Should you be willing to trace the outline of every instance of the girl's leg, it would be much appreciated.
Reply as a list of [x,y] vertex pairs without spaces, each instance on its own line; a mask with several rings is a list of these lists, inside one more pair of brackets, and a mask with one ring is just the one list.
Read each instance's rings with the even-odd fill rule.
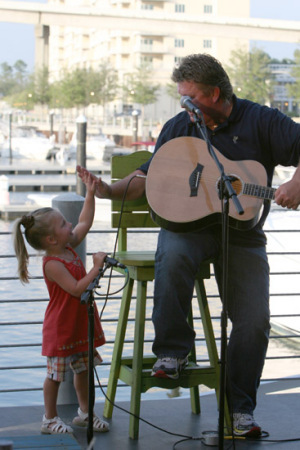
[[43,391],[44,395],[45,413],[46,418],[49,419],[53,418],[57,416],[58,416],[57,409],[57,399],[60,382],[51,379],[47,377],[44,382]]
[[[74,385],[76,392],[79,404],[78,412],[78,416],[73,419],[73,424],[79,426],[88,426],[88,412],[89,408],[88,401],[89,394],[88,389],[88,357],[87,352],[77,355],[73,355],[73,360],[71,363],[71,367],[73,371],[74,375]],[[94,414],[93,417],[93,430],[99,432],[107,432],[109,429],[109,424],[98,417]]]
[[87,413],[88,411],[88,372],[86,369],[85,371],[78,373],[74,373],[74,385],[76,392],[80,408],[82,412]]
[[57,399],[60,382],[64,380],[66,364],[67,358],[49,357],[47,359],[47,371],[48,375],[44,382],[44,389],[43,387],[44,396],[45,414],[43,417],[41,431],[44,434],[53,434],[72,433],[73,431],[71,427],[66,425],[58,416],[57,409]]

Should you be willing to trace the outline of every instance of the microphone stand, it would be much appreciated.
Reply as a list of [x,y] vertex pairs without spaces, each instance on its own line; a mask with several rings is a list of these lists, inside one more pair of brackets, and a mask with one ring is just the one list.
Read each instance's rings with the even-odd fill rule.
[[87,439],[89,445],[93,438],[93,421],[94,409],[95,397],[94,374],[93,370],[94,368],[94,302],[94,290],[99,287],[99,281],[108,267],[110,267],[110,264],[105,264],[104,268],[100,268],[98,274],[90,284],[81,296],[81,304],[87,304],[88,310],[88,416]]
[[206,142],[209,153],[215,162],[220,174],[220,178],[219,197],[222,203],[222,243],[223,253],[222,264],[223,268],[222,285],[222,305],[223,305],[221,313],[221,339],[220,362],[221,360],[220,380],[219,413],[218,436],[219,450],[223,450],[224,446],[224,415],[226,384],[226,372],[227,350],[227,296],[228,274],[228,241],[229,219],[229,200],[232,199],[235,208],[239,215],[242,215],[244,212],[236,193],[231,183],[230,177],[224,173],[224,167],[220,162],[215,152],[207,135],[207,131],[202,113],[197,110],[197,116],[194,112],[194,120],[205,142]]

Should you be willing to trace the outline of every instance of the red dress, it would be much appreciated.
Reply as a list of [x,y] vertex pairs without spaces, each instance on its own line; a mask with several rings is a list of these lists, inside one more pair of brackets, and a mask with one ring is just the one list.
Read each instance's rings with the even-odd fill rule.
[[[68,262],[55,256],[45,256],[43,259],[43,272],[45,281],[49,292],[50,300],[47,308],[45,314],[43,326],[43,332],[42,355],[51,357],[54,356],[64,357],[88,350],[88,319],[87,304],[80,304],[80,298],[73,296],[65,291],[56,283],[48,279],[45,274],[45,265],[50,260],[56,260],[62,262],[73,277],[78,281],[86,275],[86,271],[80,258],[72,248],[68,247],[74,256],[74,261]],[[96,303],[94,303],[94,347],[102,346],[105,342],[105,338],[100,321]]]

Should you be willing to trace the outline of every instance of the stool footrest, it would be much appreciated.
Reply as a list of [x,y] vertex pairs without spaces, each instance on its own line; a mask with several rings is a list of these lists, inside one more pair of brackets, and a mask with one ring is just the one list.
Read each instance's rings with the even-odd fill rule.
[[[188,366],[182,371],[178,379],[162,378],[155,377],[151,375],[152,367],[156,360],[156,358],[151,357],[143,359],[143,366],[141,376],[141,390],[143,393],[153,387],[160,387],[166,389],[173,389],[177,387],[189,388],[203,384],[208,387],[214,389],[218,387],[218,377],[215,368],[208,366],[201,367],[193,362],[189,362]],[[128,385],[133,387],[134,379],[132,365],[133,361],[132,358],[122,358],[120,368],[119,379]]]

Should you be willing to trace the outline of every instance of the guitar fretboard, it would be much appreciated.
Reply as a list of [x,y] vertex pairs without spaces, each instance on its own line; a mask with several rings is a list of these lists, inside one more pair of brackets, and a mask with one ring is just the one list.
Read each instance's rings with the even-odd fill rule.
[[245,183],[243,191],[243,194],[260,198],[262,199],[273,200],[276,190],[275,188],[263,186],[247,183]]

